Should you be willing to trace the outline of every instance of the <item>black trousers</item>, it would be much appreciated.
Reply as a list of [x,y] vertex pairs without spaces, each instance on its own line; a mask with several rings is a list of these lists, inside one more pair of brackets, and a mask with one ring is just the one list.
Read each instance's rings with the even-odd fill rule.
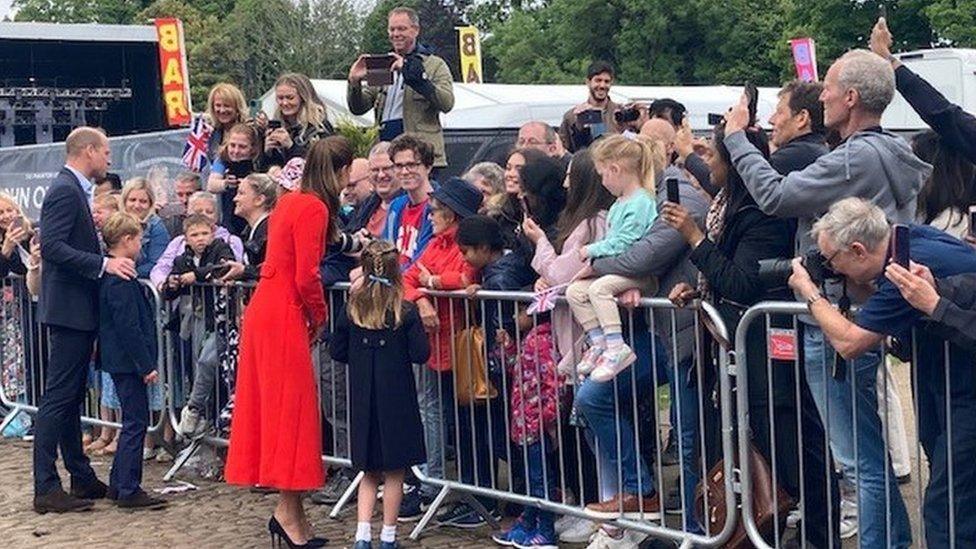
[[116,488],[119,498],[123,499],[131,497],[140,490],[143,468],[143,447],[149,421],[149,411],[147,387],[139,374],[113,374],[112,378],[115,385],[121,406],[122,428],[118,438],[118,448],[114,458],[110,476],[110,486]]
[[80,410],[86,392],[87,374],[96,335],[94,331],[82,331],[56,326],[47,326],[50,331],[50,353],[46,374],[45,391],[41,399],[35,421],[35,436],[33,452],[35,495],[43,495],[62,488],[56,465],[59,448],[66,469],[71,477],[72,485],[84,486],[97,479],[82,448]]

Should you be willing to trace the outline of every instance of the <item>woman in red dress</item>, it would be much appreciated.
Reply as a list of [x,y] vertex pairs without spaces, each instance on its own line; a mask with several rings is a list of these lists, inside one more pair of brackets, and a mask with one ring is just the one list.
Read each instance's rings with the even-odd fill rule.
[[308,152],[299,189],[280,198],[270,217],[266,256],[256,291],[245,312],[240,347],[234,410],[225,477],[230,484],[275,488],[279,490],[279,501],[268,526],[273,539],[284,540],[289,547],[322,547],[326,540],[314,538],[301,501],[302,493],[320,487],[324,482],[321,452],[320,410],[310,348],[326,323],[327,308],[319,273],[319,265],[328,242],[338,235],[338,190],[346,185],[353,154],[347,141],[340,137],[330,137],[316,142]]

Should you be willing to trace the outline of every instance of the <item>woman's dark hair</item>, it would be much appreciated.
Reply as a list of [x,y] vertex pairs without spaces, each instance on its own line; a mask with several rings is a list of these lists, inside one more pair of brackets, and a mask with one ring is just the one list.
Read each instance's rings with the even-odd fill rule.
[[566,198],[566,206],[560,214],[556,227],[557,235],[553,245],[557,253],[561,253],[563,245],[568,237],[582,222],[590,223],[589,230],[591,238],[595,230],[593,223],[595,217],[601,210],[608,210],[615,200],[613,196],[602,184],[600,176],[597,172],[591,154],[588,149],[583,149],[575,154],[572,159],[569,175],[569,187]]
[[[501,210],[501,218],[520,225],[523,214],[521,203],[517,197],[511,194],[506,193]],[[518,148],[512,150],[505,159],[515,154],[522,156],[525,161],[525,165],[534,164],[538,162],[542,162],[549,158],[546,154],[536,149],[524,148]],[[525,189],[525,184],[523,172],[524,166],[520,171],[520,179],[522,180],[523,192]]]
[[[713,134],[713,141],[721,159],[728,167],[727,172],[726,191],[728,195],[728,203],[725,214],[726,221],[732,216],[743,206],[755,202],[731,160],[731,156],[724,143],[725,131],[724,123],[715,126]],[[748,128],[744,130],[747,139],[767,160],[769,157],[769,144],[767,136],[761,129]]]
[[526,156],[526,163],[522,168],[520,173],[529,215],[545,230],[555,225],[558,218],[566,203],[566,194],[563,184],[566,170],[560,161],[542,154],[541,158],[531,160]]
[[306,154],[304,167],[299,191],[312,194],[320,199],[327,206],[329,213],[329,225],[326,236],[326,243],[330,244],[337,239],[340,232],[339,219],[340,204],[339,197],[339,171],[351,165],[354,155],[351,145],[343,136],[329,136],[314,143]]
[[493,251],[500,251],[504,249],[504,241],[500,225],[493,219],[484,215],[474,215],[461,220],[459,224],[455,239],[458,245],[475,247],[486,246]]
[[919,217],[928,225],[947,209],[961,210],[965,216],[969,206],[976,202],[976,166],[961,156],[954,150],[944,145],[940,137],[933,131],[927,130],[913,136],[912,149],[919,158],[933,166],[932,174],[923,186],[918,196],[918,207]]

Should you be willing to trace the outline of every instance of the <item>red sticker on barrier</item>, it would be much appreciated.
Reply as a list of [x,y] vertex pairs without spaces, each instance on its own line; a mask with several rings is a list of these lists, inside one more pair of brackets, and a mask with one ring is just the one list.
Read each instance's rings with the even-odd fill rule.
[[770,328],[768,335],[768,353],[770,358],[776,360],[781,360],[794,361],[798,359],[797,350],[797,342],[796,331],[792,329],[780,329]]

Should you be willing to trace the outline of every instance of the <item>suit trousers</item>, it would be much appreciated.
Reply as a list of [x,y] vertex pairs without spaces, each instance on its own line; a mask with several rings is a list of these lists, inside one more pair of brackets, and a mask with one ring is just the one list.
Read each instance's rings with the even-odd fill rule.
[[121,405],[122,428],[118,438],[118,448],[114,458],[110,476],[110,486],[116,488],[120,500],[131,497],[140,490],[142,475],[144,441],[149,424],[149,408],[147,387],[140,375],[134,374],[112,374]]
[[81,331],[58,326],[46,325],[50,332],[49,360],[46,374],[45,391],[41,399],[35,422],[35,436],[33,452],[35,495],[43,495],[62,488],[56,465],[59,447],[66,471],[70,474],[73,485],[85,486],[95,481],[96,477],[88,459],[83,452],[80,413],[80,408],[85,398],[88,369],[96,336],[95,331]]

